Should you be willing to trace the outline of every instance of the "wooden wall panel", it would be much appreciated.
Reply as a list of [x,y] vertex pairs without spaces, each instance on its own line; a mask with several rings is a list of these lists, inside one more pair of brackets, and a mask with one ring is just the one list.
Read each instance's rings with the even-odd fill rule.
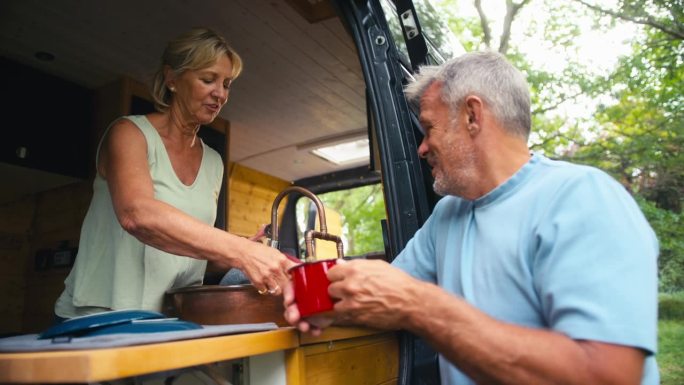
[[[315,251],[314,252],[317,260],[321,260],[333,258],[337,258],[337,245],[335,242],[319,239],[315,239],[314,244]],[[338,236],[342,236],[342,221],[341,214],[329,207],[323,207],[326,215],[326,221],[327,233]],[[315,226],[316,230],[320,231],[319,217],[316,216]],[[343,249],[343,254],[347,251]]]
[[[231,163],[229,169],[229,232],[243,236],[251,236],[258,230],[261,225],[270,223],[272,206],[274,199],[282,190],[291,184],[288,182],[235,163]],[[285,200],[283,200],[279,208],[280,214],[285,206]]]
[[0,315],[0,335],[16,334],[22,330],[22,316],[24,308],[24,299],[26,288],[25,277],[26,265],[29,254],[29,245],[28,238],[35,213],[35,202],[33,197],[26,197],[18,201],[0,205]]
[[63,283],[69,271],[69,268],[50,271],[30,273],[30,278],[27,283],[26,287],[23,317],[22,320],[22,333],[38,333],[49,327],[54,322],[54,308],[55,302],[61,293],[64,287]]
[[62,247],[77,248],[82,222],[88,207],[92,194],[90,181],[83,181],[36,194],[35,199],[36,205],[33,225],[31,231],[29,252],[25,277],[26,288],[24,297],[23,320],[22,333],[38,332],[49,326],[53,320],[53,310],[55,301],[64,288],[63,282],[70,270],[69,266],[40,271],[36,269],[34,257],[39,250],[46,249],[54,251]]

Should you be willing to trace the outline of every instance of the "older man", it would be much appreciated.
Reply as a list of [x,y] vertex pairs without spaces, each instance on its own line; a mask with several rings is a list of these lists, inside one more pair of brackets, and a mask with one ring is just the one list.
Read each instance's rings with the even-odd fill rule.
[[[443,196],[427,221],[391,265],[376,261],[355,261],[338,265],[329,272],[330,294],[339,301],[335,305],[336,320],[387,329],[404,329],[422,337],[439,352],[441,377],[444,384],[497,383],[528,384],[657,384],[659,380],[654,355],[657,337],[657,239],[631,196],[610,176],[594,168],[551,160],[540,154],[531,154],[526,144],[531,124],[529,91],[523,75],[497,53],[469,53],[437,67],[425,67],[407,90],[408,99],[420,102],[420,120],[425,136],[417,151],[431,165],[435,191]],[[290,287],[285,293],[287,319],[304,331],[318,332],[331,320],[300,320]]]

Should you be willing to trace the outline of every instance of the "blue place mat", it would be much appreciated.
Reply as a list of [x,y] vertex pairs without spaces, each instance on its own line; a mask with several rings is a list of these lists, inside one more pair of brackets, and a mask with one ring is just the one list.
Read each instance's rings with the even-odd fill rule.
[[110,334],[87,337],[57,337],[50,339],[38,339],[39,334],[31,334],[15,336],[0,339],[0,352],[25,352],[71,350],[94,349],[129,346],[198,338],[214,336],[273,330],[279,329],[274,322],[263,323],[226,325],[202,325],[202,329],[146,333],[132,333]]

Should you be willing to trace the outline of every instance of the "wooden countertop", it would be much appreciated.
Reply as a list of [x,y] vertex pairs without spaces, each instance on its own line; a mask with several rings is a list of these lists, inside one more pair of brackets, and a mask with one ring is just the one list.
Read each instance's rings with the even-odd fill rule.
[[41,352],[0,353],[0,383],[36,383],[93,382],[104,381],[222,361],[296,348],[302,345],[365,336],[379,333],[373,329],[361,328],[331,327],[318,337],[303,335],[291,327],[270,331],[211,337],[142,345],[101,349]]

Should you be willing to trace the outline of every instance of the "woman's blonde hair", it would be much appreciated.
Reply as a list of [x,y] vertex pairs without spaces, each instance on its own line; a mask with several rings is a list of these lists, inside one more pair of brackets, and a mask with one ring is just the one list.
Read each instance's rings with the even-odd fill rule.
[[237,78],[242,70],[242,61],[240,57],[225,39],[209,28],[194,28],[169,42],[162,56],[161,64],[154,76],[152,87],[152,96],[157,110],[162,112],[168,109],[171,97],[171,93],[165,82],[164,70],[167,66],[178,76],[188,70],[196,70],[206,68],[214,64],[224,53],[232,63],[232,79]]

